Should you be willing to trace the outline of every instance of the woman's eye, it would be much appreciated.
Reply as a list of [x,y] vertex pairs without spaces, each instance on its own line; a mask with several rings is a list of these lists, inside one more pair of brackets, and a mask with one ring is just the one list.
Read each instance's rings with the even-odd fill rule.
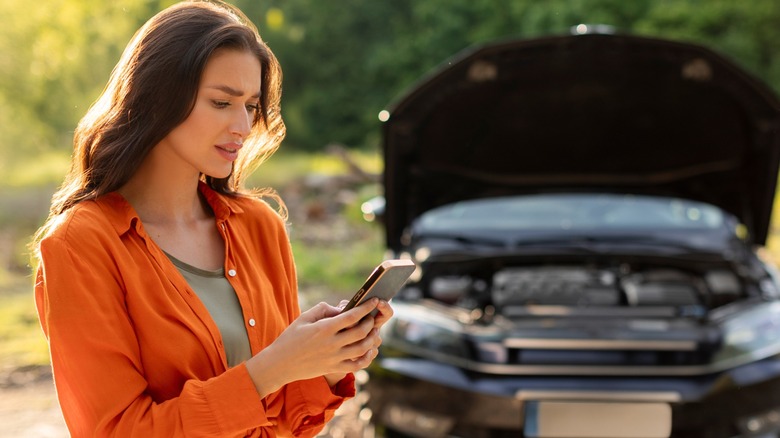
[[260,108],[259,104],[247,104],[246,107],[247,111],[257,113],[260,109]]
[[214,100],[216,101],[212,101],[214,106],[217,108],[225,108],[231,105],[230,104],[230,103],[226,101],[220,101]]

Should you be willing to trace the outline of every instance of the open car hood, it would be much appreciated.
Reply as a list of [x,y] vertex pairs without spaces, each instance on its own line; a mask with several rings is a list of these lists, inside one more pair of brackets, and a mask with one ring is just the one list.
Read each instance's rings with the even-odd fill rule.
[[388,108],[389,117],[383,128],[386,239],[389,248],[400,250],[403,230],[422,212],[450,202],[492,196],[561,191],[579,191],[667,195],[708,202],[736,215],[747,227],[754,243],[765,244],[775,192],[780,146],[780,103],[768,87],[731,62],[705,48],[691,44],[625,35],[588,34],[527,40],[512,40],[471,48],[459,54],[424,79]]

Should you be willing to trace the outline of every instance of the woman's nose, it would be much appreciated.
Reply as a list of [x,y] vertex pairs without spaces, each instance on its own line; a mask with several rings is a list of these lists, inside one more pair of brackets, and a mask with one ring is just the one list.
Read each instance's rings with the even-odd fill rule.
[[233,118],[232,123],[231,129],[232,133],[239,135],[242,139],[248,136],[251,130],[254,115],[241,108],[240,111],[236,111],[236,113]]

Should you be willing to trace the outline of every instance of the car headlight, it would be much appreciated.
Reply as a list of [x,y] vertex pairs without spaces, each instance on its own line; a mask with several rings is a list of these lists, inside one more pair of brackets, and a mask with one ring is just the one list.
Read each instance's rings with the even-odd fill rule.
[[395,318],[387,324],[388,330],[382,336],[390,344],[401,342],[404,346],[431,352],[435,352],[462,358],[470,358],[468,344],[461,334],[450,329],[414,319],[407,319]]
[[[477,311],[441,305],[431,301],[428,306],[419,306],[397,301],[394,305],[394,317],[382,327],[383,344],[419,356],[451,363],[453,360],[462,364],[461,360],[500,364],[508,362],[508,349],[503,343],[503,330],[497,327],[481,326],[477,329],[472,325]],[[447,310],[440,313],[430,307],[438,305]]]
[[770,302],[761,304],[753,308],[732,315],[720,323],[724,334],[723,346],[715,355],[713,359],[714,363],[730,363],[739,364],[763,359],[771,356],[780,353],[780,302]]

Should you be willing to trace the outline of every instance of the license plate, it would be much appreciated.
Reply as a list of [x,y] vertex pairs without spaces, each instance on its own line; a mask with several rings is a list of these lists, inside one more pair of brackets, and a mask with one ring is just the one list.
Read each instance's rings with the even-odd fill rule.
[[579,401],[526,401],[525,409],[524,433],[526,437],[533,438],[667,438],[671,435],[672,415],[670,404],[665,403],[643,402],[601,402]]

